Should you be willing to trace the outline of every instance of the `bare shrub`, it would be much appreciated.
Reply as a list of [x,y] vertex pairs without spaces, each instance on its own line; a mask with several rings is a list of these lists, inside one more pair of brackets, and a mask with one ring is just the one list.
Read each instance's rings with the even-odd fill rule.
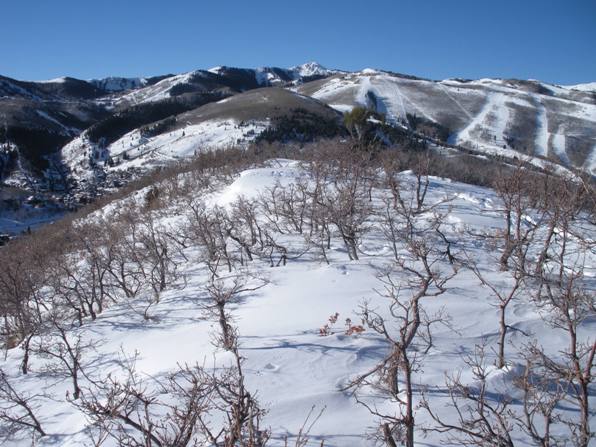
[[[407,257],[400,258],[396,263],[394,271],[388,271],[379,278],[384,289],[378,293],[387,300],[387,317],[367,302],[363,304],[361,314],[365,325],[386,340],[389,346],[388,354],[375,368],[353,380],[345,389],[352,388],[359,403],[363,404],[372,414],[379,418],[379,437],[386,446],[392,447],[402,443],[408,447],[414,446],[415,411],[414,396],[414,375],[419,369],[421,362],[432,346],[433,342],[431,326],[435,324],[448,324],[448,317],[442,312],[430,316],[424,309],[423,302],[425,298],[435,297],[447,292],[447,282],[458,272],[441,273],[438,264],[445,257],[438,246],[438,242],[421,237],[406,240]],[[368,385],[381,391],[388,399],[398,404],[395,413],[381,411],[357,397],[359,390]],[[405,273],[408,295],[404,296],[401,286],[396,276],[398,272]],[[400,389],[399,382],[404,381],[404,389]]]
[[212,279],[207,286],[208,297],[205,303],[201,305],[201,308],[204,318],[216,321],[219,325],[219,331],[216,335],[216,346],[217,346],[229,351],[234,351],[237,347],[237,335],[232,320],[232,316],[229,310],[230,306],[238,303],[244,293],[257,290],[265,286],[266,282],[257,278],[258,283],[253,286],[247,286],[245,279],[239,276],[234,276],[233,278],[219,279]]
[[504,230],[501,235],[503,250],[499,263],[502,271],[508,270],[511,266],[512,257],[515,256],[516,268],[526,272],[526,256],[536,228],[536,223],[528,219],[533,203],[529,193],[531,189],[528,173],[520,163],[512,172],[507,173],[503,171],[497,177],[494,184],[494,189],[501,200],[504,223]]
[[497,365],[500,369],[506,366],[505,347],[507,334],[511,327],[507,322],[507,310],[509,306],[518,296],[522,292],[525,278],[522,272],[516,269],[511,273],[511,277],[513,284],[507,287],[488,281],[476,266],[471,265],[472,270],[483,285],[491,290],[493,296],[496,300],[495,306],[498,308],[499,318],[499,333],[497,359]]
[[39,338],[34,351],[41,357],[50,360],[45,366],[45,372],[55,376],[67,378],[72,382],[72,397],[74,400],[79,399],[82,390],[81,382],[85,375],[83,368],[84,358],[91,351],[95,350],[95,343],[91,340],[85,340],[82,333],[78,330],[75,334],[72,330],[73,326],[64,321],[64,316],[55,311],[48,317],[49,323],[47,329]]
[[201,260],[207,265],[212,277],[218,277],[218,268],[222,263],[226,265],[229,273],[231,272],[235,261],[229,252],[227,226],[229,219],[226,210],[220,207],[215,207],[209,210],[201,199],[193,199],[188,202],[189,213],[187,215],[187,230],[191,241],[202,249]]
[[31,393],[20,393],[14,387],[4,371],[0,368],[0,420],[3,424],[0,427],[0,438],[7,442],[16,435],[22,432],[29,432],[34,444],[36,436],[47,436],[36,413],[40,407],[39,400],[46,397],[44,393],[29,394]]
[[427,399],[423,398],[422,405],[438,426],[425,430],[442,433],[446,433],[448,442],[466,446],[501,447],[515,447],[511,434],[514,426],[510,414],[511,401],[508,397],[501,395],[493,396],[489,389],[488,378],[490,369],[485,360],[485,347],[477,345],[473,353],[464,358],[467,369],[472,372],[474,378],[475,386],[468,386],[461,382],[461,373],[456,373],[446,378],[446,389],[448,394],[452,417],[445,419],[437,414]]
[[543,309],[543,318],[554,329],[563,333],[568,344],[566,349],[562,350],[557,358],[548,354],[537,342],[526,347],[533,358],[532,374],[550,377],[552,382],[565,390],[565,399],[578,408],[580,417],[563,421],[569,428],[574,444],[581,447],[587,447],[595,435],[590,426],[590,387],[594,380],[593,371],[596,352],[596,341],[591,337],[582,337],[579,332],[583,322],[596,315],[596,307],[593,292],[586,288],[582,282],[583,272],[568,266],[562,282],[545,281],[541,284],[536,300],[539,307]]

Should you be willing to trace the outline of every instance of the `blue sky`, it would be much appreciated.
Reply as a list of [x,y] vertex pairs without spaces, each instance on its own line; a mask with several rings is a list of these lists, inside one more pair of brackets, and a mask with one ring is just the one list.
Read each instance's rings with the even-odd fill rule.
[[436,79],[458,76],[468,78],[497,77],[534,78],[561,84],[596,81],[596,0],[487,1],[321,0],[277,1],[127,0],[23,0],[15,1],[3,0],[0,11],[0,74],[21,79],[47,79],[65,75],[82,78],[102,77],[110,75],[135,76],[175,73],[220,65],[251,67],[270,65],[286,67],[313,60],[329,67],[351,70],[374,67]]

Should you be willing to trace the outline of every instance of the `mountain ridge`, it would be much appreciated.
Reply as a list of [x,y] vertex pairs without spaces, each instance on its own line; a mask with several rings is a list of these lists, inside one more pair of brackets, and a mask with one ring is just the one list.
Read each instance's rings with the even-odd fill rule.
[[[302,142],[315,138],[342,134],[342,114],[358,107],[369,109],[397,134],[476,156],[513,160],[522,157],[537,167],[551,166],[563,171],[572,169],[596,176],[596,91],[590,90],[595,83],[560,86],[533,80],[499,79],[486,78],[475,80],[457,78],[435,81],[411,75],[369,68],[353,72],[329,69],[314,61],[288,68],[271,67],[245,68],[221,66],[175,74],[139,78],[110,77],[85,81],[67,76],[42,82],[22,81],[0,76],[0,188],[18,188],[26,196],[42,192],[72,207],[93,199],[102,188],[120,185],[143,171],[184,159],[211,147],[246,146],[266,134],[267,138],[296,139]],[[381,141],[394,145],[384,129],[376,130]],[[208,119],[198,119],[207,112]]]

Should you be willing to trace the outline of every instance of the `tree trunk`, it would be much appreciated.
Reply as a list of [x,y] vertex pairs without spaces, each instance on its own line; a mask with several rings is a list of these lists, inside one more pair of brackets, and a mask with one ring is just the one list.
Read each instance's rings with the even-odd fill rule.
[[24,346],[23,344],[24,354],[23,359],[21,365],[21,369],[23,374],[27,374],[28,372],[28,366],[30,354],[30,343],[32,338],[34,334],[32,333],[25,338]]
[[554,232],[556,221],[555,217],[553,217],[549,225],[547,233],[542,250],[540,253],[535,269],[535,275],[538,276],[542,273],[543,269],[543,265],[547,258],[547,255]]
[[505,317],[506,307],[502,305],[499,307],[500,315],[500,327],[498,347],[498,368],[501,369],[505,366],[505,355],[504,350],[507,327]]
[[406,436],[405,443],[406,447],[414,447],[414,426],[413,403],[412,377],[411,376],[412,374],[408,359],[407,358],[404,352],[404,361],[405,365],[404,372],[404,376],[406,388],[406,414],[404,422],[406,427]]

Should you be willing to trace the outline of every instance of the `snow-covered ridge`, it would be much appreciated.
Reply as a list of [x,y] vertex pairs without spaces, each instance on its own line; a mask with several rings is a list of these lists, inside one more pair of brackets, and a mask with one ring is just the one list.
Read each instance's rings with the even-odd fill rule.
[[203,70],[198,70],[180,74],[165,78],[154,84],[126,93],[122,96],[118,97],[117,102],[127,102],[132,104],[136,104],[150,102],[154,102],[169,98],[171,97],[170,91],[180,84],[184,84],[196,76],[201,76]]
[[54,79],[35,81],[31,81],[29,82],[43,83],[41,84],[50,83],[62,83],[67,82],[68,78],[69,77],[63,76],[62,77],[54,78]]
[[[26,83],[6,78],[0,79],[0,96],[23,98],[34,101],[65,100],[67,111],[74,98],[82,105],[103,108],[101,116],[138,104],[153,103],[181,95],[194,101],[198,95],[215,92],[214,99],[268,86],[283,87],[321,101],[343,113],[358,105],[372,108],[386,115],[388,122],[407,127],[408,116],[414,116],[433,126],[442,126],[448,134],[447,141],[480,152],[508,154],[522,153],[533,156],[550,158],[564,165],[596,174],[596,101],[592,93],[595,82],[571,86],[558,86],[533,80],[493,79],[487,78],[476,80],[450,79],[437,82],[370,68],[350,73],[327,68],[314,61],[288,68],[265,67],[246,69],[219,66],[206,70],[197,70],[161,78],[134,78],[112,77],[87,81],[65,78],[36,83]],[[28,116],[36,115],[40,119],[38,126],[57,125],[48,116],[61,121],[58,113],[38,114],[33,107]],[[90,110],[81,110],[81,118],[89,114]],[[24,122],[23,116],[17,116],[14,122]]]
[[590,92],[596,92],[596,82],[591,82],[589,83],[585,83],[573,85],[566,85],[561,87],[563,87],[567,89],[574,90]]
[[110,92],[117,92],[139,88],[147,85],[147,78],[135,78],[113,77],[108,77],[106,78],[96,79],[92,79],[88,81],[90,83],[103,90]]

